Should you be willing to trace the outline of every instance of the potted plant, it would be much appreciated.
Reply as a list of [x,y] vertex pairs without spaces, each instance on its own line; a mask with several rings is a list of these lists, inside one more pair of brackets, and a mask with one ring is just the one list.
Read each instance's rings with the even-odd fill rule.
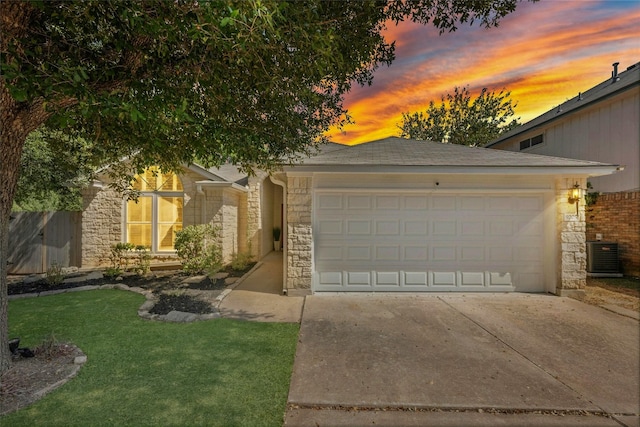
[[273,229],[274,249],[276,251],[280,251],[280,246],[281,229],[278,227],[274,227]]

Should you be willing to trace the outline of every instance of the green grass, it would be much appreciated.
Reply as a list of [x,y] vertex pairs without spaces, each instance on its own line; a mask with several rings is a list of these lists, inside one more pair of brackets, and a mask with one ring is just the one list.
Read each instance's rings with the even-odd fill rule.
[[70,341],[82,349],[89,358],[77,377],[30,407],[0,418],[2,426],[188,426],[281,426],[283,421],[298,332],[298,324],[257,323],[221,319],[185,324],[167,323],[144,320],[137,316],[137,309],[144,300],[140,295],[118,290],[100,290],[13,301],[9,302],[10,336],[20,336],[22,346],[35,347],[45,337],[52,334],[60,341]]

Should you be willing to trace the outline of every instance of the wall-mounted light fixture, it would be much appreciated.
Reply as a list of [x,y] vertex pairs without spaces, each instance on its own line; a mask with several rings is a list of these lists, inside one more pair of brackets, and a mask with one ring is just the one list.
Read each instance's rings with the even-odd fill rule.
[[569,190],[568,202],[571,204],[576,204],[576,215],[578,215],[578,211],[579,201],[582,199],[583,195],[583,189],[581,188],[579,183],[575,183],[573,187]]

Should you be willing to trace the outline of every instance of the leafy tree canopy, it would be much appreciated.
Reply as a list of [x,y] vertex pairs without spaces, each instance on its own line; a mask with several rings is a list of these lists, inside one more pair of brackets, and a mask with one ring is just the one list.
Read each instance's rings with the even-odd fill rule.
[[519,124],[518,119],[514,118],[516,105],[510,98],[510,93],[503,90],[496,94],[483,88],[479,96],[474,99],[470,95],[468,87],[455,87],[453,92],[442,96],[440,104],[431,101],[428,108],[423,112],[403,113],[402,122],[399,126],[402,137],[421,140],[427,140],[473,146],[482,146]]
[[311,148],[329,127],[347,120],[341,99],[353,82],[370,85],[375,68],[394,60],[394,45],[381,35],[386,25],[406,19],[452,32],[459,24],[477,22],[489,28],[515,9],[519,0],[343,0],[339,1],[229,0],[121,0],[117,1],[3,0],[0,4],[0,123],[2,135],[0,142],[0,299],[0,373],[9,365],[6,343],[6,242],[10,210],[15,194],[21,154],[26,136],[43,124],[92,142],[91,163],[99,164],[130,156],[134,170],[140,171],[149,164],[157,164],[167,171],[197,158],[213,165],[229,161],[245,167],[267,168]]
[[26,140],[21,160],[19,180],[13,208],[14,211],[60,211],[81,210],[80,187],[87,183],[87,178],[92,175],[93,170],[87,159],[91,157],[91,144],[81,139],[72,139],[60,131],[50,129],[44,126],[29,134]]

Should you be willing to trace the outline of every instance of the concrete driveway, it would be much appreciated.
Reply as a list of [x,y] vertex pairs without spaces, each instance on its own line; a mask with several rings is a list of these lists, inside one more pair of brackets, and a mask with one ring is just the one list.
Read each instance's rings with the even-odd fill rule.
[[418,295],[367,295],[311,296],[306,298],[284,425],[303,426],[395,425],[400,426],[532,425],[640,426],[640,323],[636,320],[570,299],[553,296],[516,293],[512,294]]

